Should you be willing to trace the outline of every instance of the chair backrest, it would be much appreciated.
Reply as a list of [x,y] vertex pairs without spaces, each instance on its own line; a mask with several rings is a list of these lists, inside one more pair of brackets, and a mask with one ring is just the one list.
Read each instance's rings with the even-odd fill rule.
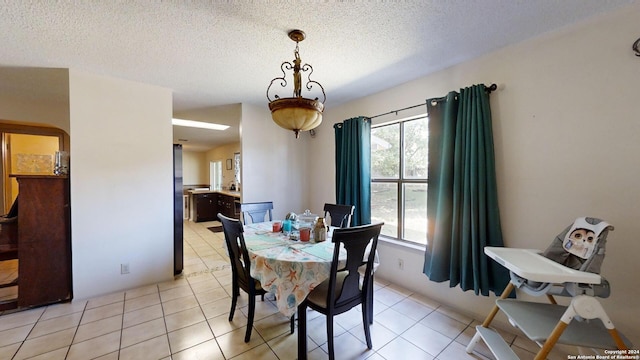
[[[614,227],[601,219],[590,217],[577,218],[576,220],[555,237],[551,244],[543,253],[543,255],[565,266],[578,270],[600,274],[601,266],[605,256],[607,238],[609,231],[613,231]],[[587,236],[574,238],[573,234],[580,235],[581,231],[591,235],[592,239],[587,240]],[[582,249],[588,255],[580,256],[580,252],[574,250],[577,248]]]
[[252,203],[240,203],[240,210],[242,213],[243,221],[245,225],[248,224],[248,218],[250,218],[252,223],[260,222],[264,222],[266,217],[268,220],[266,221],[272,221],[273,202],[256,202]]
[[[348,228],[341,228],[333,231],[332,241],[335,245],[329,281],[329,288],[327,300],[327,306],[335,308],[346,307],[352,307],[365,300],[369,283],[372,279],[372,269],[376,252],[379,234],[384,223],[380,222],[375,224],[365,225]],[[362,287],[360,285],[360,278],[361,274],[357,269],[365,263],[364,255],[368,245],[372,248],[366,261],[366,267]],[[345,249],[347,254],[346,264],[343,268],[339,262],[340,250],[341,246]],[[340,289],[336,289],[337,279],[338,276],[346,275]],[[335,298],[335,302],[330,300]]]
[[243,225],[239,220],[227,217],[219,213],[217,216],[222,223],[224,235],[231,264],[233,281],[238,283],[245,291],[248,291],[249,286],[254,287],[253,279],[250,275],[250,261],[243,234],[244,232]]
[[325,203],[324,207],[324,211],[325,219],[328,214],[331,220],[330,226],[339,227],[341,228],[350,227],[351,223],[351,219],[354,212],[355,206],[351,205],[331,204]]

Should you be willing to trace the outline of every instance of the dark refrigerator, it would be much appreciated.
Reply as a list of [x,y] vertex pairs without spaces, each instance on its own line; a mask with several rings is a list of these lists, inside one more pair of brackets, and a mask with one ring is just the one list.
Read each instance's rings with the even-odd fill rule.
[[181,273],[183,269],[183,183],[182,160],[182,144],[173,144],[173,151],[174,177],[174,250],[174,275],[177,275]]

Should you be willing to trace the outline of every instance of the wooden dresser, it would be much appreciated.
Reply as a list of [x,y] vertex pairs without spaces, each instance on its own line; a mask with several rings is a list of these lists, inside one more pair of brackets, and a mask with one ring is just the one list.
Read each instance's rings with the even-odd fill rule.
[[18,308],[30,307],[71,300],[72,296],[70,219],[69,182],[67,176],[16,175],[19,186],[18,235],[19,262],[18,269]]

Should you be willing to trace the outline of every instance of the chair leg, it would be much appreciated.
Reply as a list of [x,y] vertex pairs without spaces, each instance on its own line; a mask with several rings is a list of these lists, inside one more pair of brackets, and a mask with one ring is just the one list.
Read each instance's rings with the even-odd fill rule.
[[245,340],[244,338],[245,343],[249,342],[250,340],[253,324],[255,312],[255,295],[251,294],[249,294],[249,305],[248,314],[247,329],[245,335]]
[[333,318],[332,314],[327,314],[326,317],[327,336],[328,346],[329,360],[335,360],[334,345],[333,332],[334,334],[333,327]]
[[238,285],[233,285],[232,290],[232,294],[231,298],[232,300],[230,312],[228,320],[232,321],[234,316],[235,310],[237,304],[237,300],[239,295],[239,290],[237,286]]
[[370,333],[370,324],[373,320],[370,320],[370,310],[368,309],[368,305],[364,304],[362,305],[365,307],[362,312],[363,323],[365,336],[368,349],[372,349],[372,343]]
[[306,327],[307,323],[306,318],[306,302],[303,301],[298,307],[298,360],[307,360],[307,336]]
[[372,273],[371,277],[367,291],[369,292],[367,299],[368,305],[367,303],[368,318],[369,324],[373,324],[373,297],[374,285],[373,287],[374,279],[374,274]]

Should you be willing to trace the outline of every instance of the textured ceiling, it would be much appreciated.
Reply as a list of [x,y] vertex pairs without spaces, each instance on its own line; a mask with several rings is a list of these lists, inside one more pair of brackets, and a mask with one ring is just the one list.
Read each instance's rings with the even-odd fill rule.
[[[29,67],[71,68],[165,87],[174,90],[174,113],[179,114],[222,105],[248,103],[267,106],[266,88],[273,77],[281,76],[280,63],[292,60],[295,44],[286,36],[289,29],[300,28],[306,32],[308,38],[299,44],[302,61],[314,65],[313,78],[321,83],[326,91],[328,108],[411,80],[503,47],[614,9],[635,0],[446,0],[367,2],[224,1],[55,1],[7,0],[0,8],[0,68]],[[9,84],[0,77],[0,91],[33,92],[33,87],[27,81],[22,88]],[[50,88],[46,96],[55,96],[56,88]]]

